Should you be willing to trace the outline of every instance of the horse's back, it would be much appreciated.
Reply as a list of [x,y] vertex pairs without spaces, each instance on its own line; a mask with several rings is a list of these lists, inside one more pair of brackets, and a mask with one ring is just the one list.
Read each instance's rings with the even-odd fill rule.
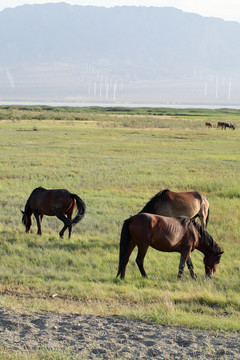
[[40,187],[33,190],[33,191],[29,199],[32,210],[45,215],[52,216],[56,216],[56,210],[62,211],[64,214],[72,205],[74,201],[75,205],[75,200],[71,198],[71,194],[68,190],[64,189],[45,189]]
[[164,196],[160,198],[156,204],[156,213],[165,216],[173,217],[186,216],[191,218],[197,214],[200,208],[201,199],[201,195],[198,191],[186,192],[175,192],[169,191],[164,194]]
[[181,251],[181,240],[183,239],[189,225],[190,219],[187,218],[185,222],[181,222],[179,218],[175,217],[170,217],[153,214],[145,213],[141,213],[132,217],[129,224],[129,228],[130,234],[133,240],[138,247],[150,246],[160,251],[168,252],[177,251]]
[[144,231],[145,236],[149,235],[150,237],[152,229],[154,220],[155,219],[155,215],[148,213],[139,213],[139,214],[132,216],[129,220],[129,230],[132,236],[133,235],[135,237],[141,237],[141,235]]

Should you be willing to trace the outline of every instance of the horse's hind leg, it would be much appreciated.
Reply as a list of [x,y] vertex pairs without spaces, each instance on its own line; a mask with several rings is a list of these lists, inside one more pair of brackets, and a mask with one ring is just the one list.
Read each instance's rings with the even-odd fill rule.
[[122,281],[125,277],[126,266],[127,266],[129,259],[130,256],[135,247],[135,246],[134,242],[130,239],[129,247],[128,250],[126,258],[124,259],[120,266],[120,278]]
[[208,223],[209,215],[209,204],[207,199],[203,197],[203,202],[199,212],[198,215],[200,219],[202,227],[205,229],[206,229]]
[[68,226],[69,235],[68,238],[70,239],[71,238],[72,226],[71,224],[70,226]]
[[71,220],[67,219],[64,214],[56,211],[56,215],[58,219],[62,221],[64,224],[64,226],[60,232],[59,235],[62,239],[64,233],[69,226],[71,226]]
[[[70,208],[67,212],[66,214],[68,219],[70,220],[70,224],[67,226],[69,235],[68,237],[69,239],[71,238],[72,226],[72,222],[71,222],[73,214],[75,207],[75,202],[73,202],[71,207]],[[64,229],[63,234],[64,232],[67,229]]]
[[192,279],[196,279],[195,272],[194,274],[194,269],[190,256],[189,256],[187,260],[187,265],[190,272],[190,274],[192,278]]
[[60,238],[63,238],[64,233],[68,227],[69,226],[65,225],[64,226],[60,232],[59,233]]
[[143,266],[144,258],[146,254],[148,247],[143,247],[145,248],[138,248],[138,252],[136,260],[136,262],[138,266],[141,273],[142,277],[147,278],[147,275]]
[[204,230],[206,227],[206,226],[203,214],[202,213],[202,212],[198,214],[201,224],[201,225],[203,228]]
[[[68,231],[69,235],[68,237],[70,240],[71,236],[72,229],[72,225],[70,222],[70,225],[68,227]],[[72,211],[68,213],[67,216],[71,223],[72,218],[72,215],[73,211]]]
[[69,234],[68,238],[70,239],[71,237],[72,227],[71,222],[70,225],[64,225],[64,226],[60,232],[59,235],[61,238],[63,237],[64,233],[68,227]]

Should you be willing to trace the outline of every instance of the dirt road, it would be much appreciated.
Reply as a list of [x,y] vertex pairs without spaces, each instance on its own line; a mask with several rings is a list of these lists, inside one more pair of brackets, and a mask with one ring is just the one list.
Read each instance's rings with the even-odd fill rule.
[[36,313],[32,315],[25,315],[0,307],[0,346],[5,346],[10,349],[29,350],[35,350],[41,348],[55,350],[67,349],[83,359],[154,359],[220,359],[235,360],[240,359],[240,333],[221,333],[151,324],[138,321],[133,321],[117,317],[102,317],[74,314],[67,315],[52,313]]

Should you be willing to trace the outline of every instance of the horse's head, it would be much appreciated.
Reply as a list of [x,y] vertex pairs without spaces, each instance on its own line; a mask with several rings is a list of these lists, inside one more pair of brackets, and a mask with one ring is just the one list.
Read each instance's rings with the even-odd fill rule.
[[32,224],[32,217],[31,215],[27,215],[24,211],[21,211],[23,215],[22,218],[22,223],[23,223],[25,227],[25,231],[28,233],[30,230],[30,228]]
[[221,255],[225,252],[221,251],[218,253],[210,253],[204,257],[205,271],[206,277],[212,278],[215,274],[217,269],[217,265],[220,263]]

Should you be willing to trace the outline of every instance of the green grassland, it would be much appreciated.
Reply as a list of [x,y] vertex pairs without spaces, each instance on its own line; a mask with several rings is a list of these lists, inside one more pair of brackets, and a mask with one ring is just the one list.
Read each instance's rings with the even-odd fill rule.
[[[146,108],[78,108],[38,106],[1,106],[0,111],[1,167],[0,182],[0,305],[26,312],[40,311],[78,312],[99,315],[109,315],[113,314],[165,324],[234,331],[239,330],[240,279],[239,253],[240,223],[240,141],[240,111],[227,109],[218,110]],[[115,279],[117,271],[120,232],[124,219],[140,211],[151,197],[164,188],[177,191],[198,190],[208,197],[210,204],[210,221],[207,230],[225,252],[214,279],[206,280],[204,274],[203,255],[197,250],[191,255],[198,280],[192,281],[186,268],[181,282],[177,280],[179,254],[165,254],[150,248],[144,261],[148,279],[142,279],[135,262],[136,251],[132,254],[127,268],[125,281]],[[72,238],[59,239],[58,233],[63,225],[57,218],[44,217],[41,237],[36,235],[37,227],[34,219],[31,234],[25,234],[20,212],[33,189],[39,186],[50,188],[66,188],[82,197],[87,206],[86,216],[73,230]],[[232,122],[236,127],[236,131],[217,129],[216,125],[218,121]],[[206,121],[213,123],[213,129],[207,129],[204,125]]]

